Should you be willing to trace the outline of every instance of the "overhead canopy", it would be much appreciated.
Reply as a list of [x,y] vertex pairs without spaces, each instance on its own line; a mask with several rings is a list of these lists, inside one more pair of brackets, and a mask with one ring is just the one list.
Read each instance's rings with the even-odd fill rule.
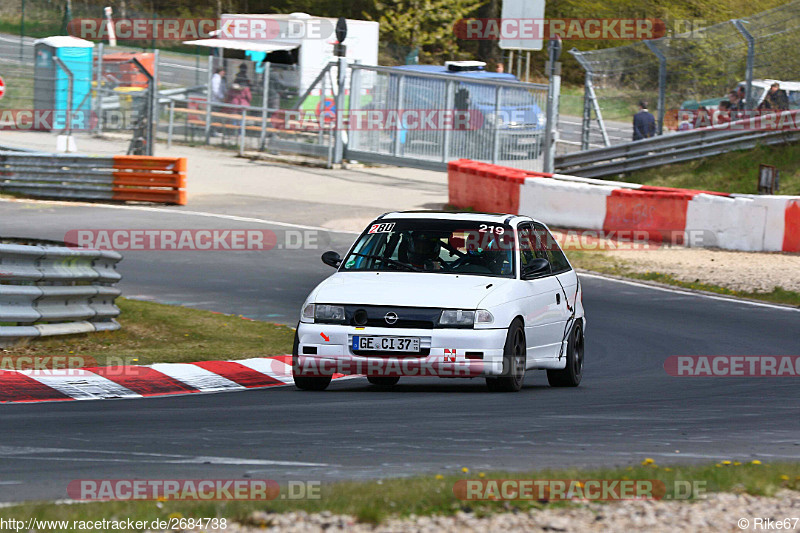
[[201,46],[212,48],[219,48],[269,53],[282,50],[291,50],[298,47],[299,43],[292,43],[269,41],[255,41],[236,39],[209,38],[183,42],[183,44]]
[[95,44],[89,41],[72,36],[51,36],[35,40],[33,44],[39,44],[41,43],[56,48],[72,47],[75,48],[93,48]]

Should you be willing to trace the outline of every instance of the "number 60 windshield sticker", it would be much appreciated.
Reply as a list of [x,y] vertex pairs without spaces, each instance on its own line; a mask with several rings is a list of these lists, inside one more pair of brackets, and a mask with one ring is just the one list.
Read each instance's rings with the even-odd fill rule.
[[390,233],[393,229],[396,223],[383,223],[379,224],[374,224],[369,228],[368,234],[383,233]]

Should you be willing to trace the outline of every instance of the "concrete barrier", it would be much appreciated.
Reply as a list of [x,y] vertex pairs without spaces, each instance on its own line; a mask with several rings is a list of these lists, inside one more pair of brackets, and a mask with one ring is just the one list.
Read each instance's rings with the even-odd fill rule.
[[488,212],[503,212],[529,215],[552,226],[618,232],[644,232],[650,240],[699,247],[715,247],[732,250],[800,252],[800,197],[731,194],[709,191],[656,187],[554,174],[531,172],[467,160],[456,160],[448,164],[450,204],[456,207]]

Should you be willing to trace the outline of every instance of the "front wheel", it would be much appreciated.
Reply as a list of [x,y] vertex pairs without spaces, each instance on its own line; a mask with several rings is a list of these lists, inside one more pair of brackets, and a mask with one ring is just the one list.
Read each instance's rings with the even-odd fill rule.
[[516,392],[520,390],[524,381],[526,361],[526,343],[524,329],[522,324],[519,320],[515,320],[509,328],[504,348],[503,371],[502,377],[486,377],[487,386],[491,392]]
[[300,376],[296,375],[296,358],[298,357],[299,347],[299,338],[296,330],[294,341],[292,354],[293,356],[293,378],[295,386],[299,389],[310,391],[321,391],[326,389],[331,382],[333,376]]
[[378,387],[384,388],[388,388],[393,386],[397,384],[400,378],[395,376],[395,377],[368,376],[367,378],[370,383]]
[[584,358],[584,335],[579,321],[573,328],[568,342],[566,368],[558,370],[547,370],[548,383],[553,387],[576,387],[580,384],[582,377],[582,370]]
[[296,387],[302,390],[313,391],[321,391],[326,389],[331,382],[332,378],[331,376],[321,377],[314,377],[294,376],[294,382]]

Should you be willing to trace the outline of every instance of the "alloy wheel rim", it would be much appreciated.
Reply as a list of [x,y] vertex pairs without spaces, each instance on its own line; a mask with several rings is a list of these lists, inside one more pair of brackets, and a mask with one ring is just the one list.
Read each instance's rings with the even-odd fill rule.
[[574,356],[573,361],[575,374],[580,375],[582,371],[583,359],[583,336],[580,334],[582,330],[578,329],[576,331],[576,336],[574,348]]
[[514,343],[513,358],[514,369],[513,370],[515,380],[520,381],[523,379],[525,370],[525,347],[521,330],[518,330],[515,335]]

